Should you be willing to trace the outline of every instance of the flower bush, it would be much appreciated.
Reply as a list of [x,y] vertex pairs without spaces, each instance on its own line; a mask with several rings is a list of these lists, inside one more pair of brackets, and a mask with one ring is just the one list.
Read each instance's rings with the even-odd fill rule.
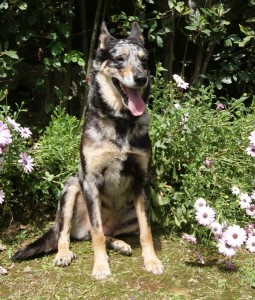
[[51,209],[55,211],[57,201],[65,180],[69,176],[77,171],[78,157],[78,150],[80,138],[80,121],[75,117],[67,115],[63,109],[57,108],[52,116],[49,126],[43,131],[39,132],[39,138],[32,139],[32,133],[29,128],[21,126],[17,121],[20,115],[27,112],[21,107],[16,112],[12,113],[9,106],[1,106],[0,115],[0,170],[1,174],[0,185],[0,227],[8,226],[12,219],[24,220],[28,221],[32,213],[36,211],[36,207],[41,211]]
[[251,192],[254,188],[254,174],[255,168],[253,154],[246,148],[253,144],[253,133],[255,120],[254,107],[254,100],[250,107],[246,106],[247,94],[238,99],[228,100],[216,95],[213,84],[196,90],[191,88],[186,90],[176,82],[165,84],[162,78],[162,69],[159,64],[152,87],[152,99],[150,132],[153,148],[152,173],[152,185],[151,192],[153,201],[152,214],[153,219],[170,230],[177,231],[195,232],[200,239],[207,239],[209,232],[198,227],[194,215],[194,201],[199,198],[204,198],[217,213],[217,218],[224,220],[229,224],[234,224],[244,227],[247,222],[247,213],[243,210],[237,209],[236,201],[230,189],[235,186],[241,190]]
[[1,174],[0,189],[0,212],[4,213],[10,211],[10,207],[15,203],[16,192],[17,188],[17,179],[26,175],[24,173],[30,174],[34,168],[33,158],[27,153],[31,153],[32,138],[31,140],[32,133],[29,128],[23,127],[18,123],[16,121],[21,113],[25,111],[22,107],[18,108],[16,112],[12,113],[9,106],[3,104],[0,109],[0,170]]

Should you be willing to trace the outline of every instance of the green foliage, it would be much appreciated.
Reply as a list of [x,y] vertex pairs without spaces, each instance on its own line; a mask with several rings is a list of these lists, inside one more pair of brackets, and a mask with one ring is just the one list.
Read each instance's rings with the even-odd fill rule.
[[[12,82],[16,81],[19,75],[17,69],[14,65],[23,60],[30,63],[31,66],[40,66],[40,72],[37,72],[34,80],[37,84],[32,87],[40,92],[42,87],[46,90],[49,78],[48,77],[50,72],[59,72],[63,74],[70,71],[67,70],[67,64],[71,63],[84,67],[85,64],[82,53],[76,50],[71,50],[68,46],[68,39],[70,38],[72,29],[70,19],[74,17],[73,8],[69,8],[67,0],[61,3],[47,0],[31,1],[22,1],[4,0],[0,6],[0,79],[4,77],[4,80],[0,80],[0,100],[4,98],[4,90],[12,88]],[[52,99],[47,99],[46,103],[54,100]],[[54,84],[52,84],[53,91],[55,93]],[[59,84],[58,88],[64,89]],[[29,84],[25,81],[24,85]],[[22,59],[18,60],[19,56]]]
[[2,51],[1,53],[1,47],[0,50],[0,101],[4,99],[6,97],[8,93],[8,88],[7,90],[8,85],[8,81],[15,75],[14,65],[19,61],[19,58],[16,52],[11,50],[7,51]]
[[57,202],[64,183],[68,176],[76,174],[77,170],[79,155],[80,129],[80,123],[75,116],[67,115],[63,109],[57,108],[51,118],[51,121],[48,127],[42,132],[41,132],[39,140],[33,145],[33,153],[36,169],[29,181],[25,183],[31,185],[27,192],[34,194],[33,195],[33,200],[35,203],[43,200],[46,203],[50,204],[51,202],[55,204]]
[[[30,154],[30,148],[32,144],[32,138],[23,138],[18,130],[13,128],[8,121],[8,117],[16,121],[21,114],[25,114],[26,112],[22,105],[13,113],[8,105],[0,105],[0,119],[7,127],[11,136],[11,141],[7,146],[0,144],[0,164],[0,189],[4,194],[4,200],[0,207],[1,221],[3,221],[6,215],[11,215],[12,208],[17,203],[19,195],[20,186],[21,178],[25,177],[29,177],[29,174],[24,174],[24,170],[21,164],[18,162],[20,158],[20,154],[25,152]],[[1,228],[1,222],[0,223]]]
[[[0,190],[4,190],[5,198],[3,203],[0,207],[1,222],[0,227],[8,225],[7,218],[11,216],[19,220],[26,219],[34,212],[31,208],[39,207],[40,210],[52,208],[55,210],[58,199],[64,183],[67,177],[76,174],[77,170],[79,156],[80,128],[80,122],[73,116],[67,115],[63,109],[57,108],[52,116],[50,124],[44,131],[40,132],[40,138],[33,144],[31,139],[27,140],[20,138],[18,132],[12,131],[13,139],[5,156],[0,156],[2,165],[0,186]],[[17,163],[20,154],[25,148],[34,160],[34,170],[30,173],[25,173]],[[0,115],[0,120],[7,116],[11,116],[10,111],[8,107],[2,107],[3,111]],[[26,112],[21,107],[13,116],[14,120],[18,118],[19,114]]]
[[[236,94],[241,95],[245,92],[252,93],[255,78],[254,57],[253,53],[255,45],[254,32],[254,18],[248,18],[247,10],[255,11],[255,4],[251,1],[243,5],[229,1],[209,3],[208,0],[205,6],[199,5],[199,1],[190,1],[189,5],[183,1],[168,0],[168,7],[160,8],[156,5],[154,1],[134,0],[135,14],[130,16],[123,12],[122,13],[111,17],[111,21],[120,23],[125,33],[129,30],[131,23],[135,20],[141,24],[148,41],[154,43],[154,45],[165,49],[164,54],[167,58],[165,59],[164,66],[169,72],[164,77],[171,80],[171,75],[175,72],[182,73],[183,76],[190,79],[190,84],[196,87],[200,87],[205,82],[214,82],[217,89],[227,89],[231,84]],[[236,17],[240,15],[243,10],[243,17]],[[182,53],[178,50],[184,46]],[[158,61],[162,61],[162,57],[159,57]],[[228,89],[227,93],[231,94]]]
[[[216,210],[217,214],[221,220],[227,220],[230,224],[234,222],[243,223],[247,220],[242,211],[238,209],[238,205],[230,190],[232,186],[236,185],[250,193],[254,187],[253,177],[254,171],[254,158],[247,155],[246,150],[249,144],[248,135],[254,128],[255,121],[254,106],[248,109],[243,105],[248,95],[244,95],[238,99],[233,99],[227,104],[226,99],[216,97],[213,86],[203,87],[196,92],[191,90],[183,94],[174,83],[165,84],[159,71],[155,79],[155,83],[152,87],[153,108],[151,112],[151,124],[150,131],[153,147],[153,166],[152,170],[153,176],[152,186],[153,204],[153,216],[156,221],[166,226],[176,228],[195,227],[193,204],[198,197],[204,197]],[[217,109],[217,105],[221,102],[225,103],[225,109]],[[206,160],[210,160],[211,166],[206,165]]]

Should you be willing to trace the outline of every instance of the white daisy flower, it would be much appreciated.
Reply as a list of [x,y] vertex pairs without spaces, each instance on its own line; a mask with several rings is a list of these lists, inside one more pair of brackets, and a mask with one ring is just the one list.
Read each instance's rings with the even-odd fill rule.
[[231,225],[233,226],[229,226],[223,236],[228,244],[233,247],[239,247],[242,245],[243,245],[247,238],[246,233],[246,232],[244,229],[237,225]]
[[240,207],[244,209],[250,206],[250,205],[252,201],[251,197],[246,193],[241,193],[239,197],[239,203]]
[[246,214],[253,217],[254,215],[255,217],[255,205],[250,205],[250,206],[246,208]]
[[225,238],[224,237],[220,239],[217,244],[218,249],[219,253],[220,253],[228,257],[231,257],[235,255],[237,251],[237,247],[234,247],[228,244]]
[[251,195],[250,197],[254,200],[255,200],[255,190],[254,190]]
[[180,110],[182,108],[180,104],[178,103],[176,103],[173,105],[175,109]]
[[246,242],[246,249],[250,252],[254,253],[255,251],[255,236],[249,236]]
[[196,210],[200,208],[201,207],[203,207],[207,205],[206,200],[203,198],[198,198],[195,203],[194,206],[194,207]]
[[237,186],[233,186],[231,189],[233,195],[239,195],[240,194],[240,190]]
[[207,206],[202,206],[197,210],[195,218],[200,225],[206,226],[212,224],[215,220],[215,211],[211,208]]
[[223,233],[223,225],[217,222],[212,222],[214,223],[210,224],[210,228],[212,233],[218,238],[221,238]]

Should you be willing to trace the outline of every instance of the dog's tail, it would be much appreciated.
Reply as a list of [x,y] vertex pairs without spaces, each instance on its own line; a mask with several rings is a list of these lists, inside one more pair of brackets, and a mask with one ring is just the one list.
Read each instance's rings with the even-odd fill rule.
[[11,260],[15,261],[16,260],[24,260],[32,258],[38,256],[42,254],[48,253],[52,251],[57,250],[59,234],[59,229],[58,231],[57,226],[52,226],[50,229],[39,238],[30,244],[19,250],[11,257]]

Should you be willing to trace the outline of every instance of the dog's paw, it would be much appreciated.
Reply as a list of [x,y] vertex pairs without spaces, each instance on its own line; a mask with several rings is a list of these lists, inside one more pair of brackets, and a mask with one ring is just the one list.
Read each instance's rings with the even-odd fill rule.
[[111,275],[111,273],[108,263],[106,264],[98,264],[94,265],[92,273],[92,277],[93,276],[98,280],[102,280]]
[[72,260],[77,258],[75,254],[71,251],[67,251],[63,252],[58,252],[54,260],[54,264],[58,266],[65,267],[70,265],[72,261]]
[[114,250],[126,255],[131,255],[132,253],[132,249],[130,245],[121,240],[117,240],[112,243],[112,247]]
[[163,264],[161,262],[156,256],[155,258],[145,259],[144,262],[145,267],[147,271],[153,274],[162,274],[164,270]]

